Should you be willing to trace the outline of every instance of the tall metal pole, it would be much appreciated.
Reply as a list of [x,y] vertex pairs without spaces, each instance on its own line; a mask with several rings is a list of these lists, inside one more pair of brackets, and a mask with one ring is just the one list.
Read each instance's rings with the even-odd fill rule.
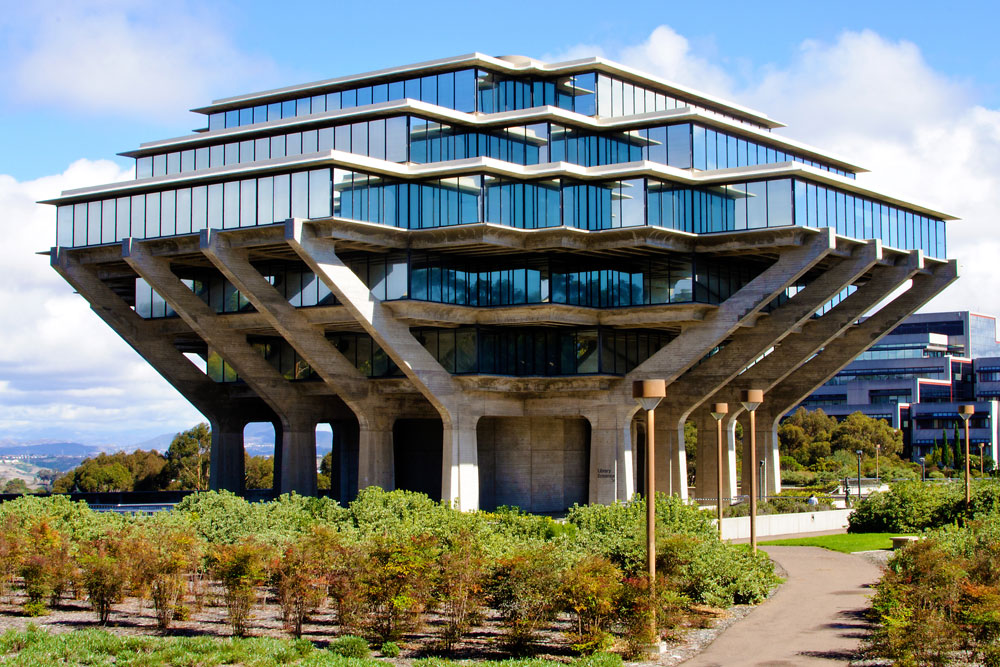
[[[633,396],[647,413],[646,480],[646,543],[647,549],[646,560],[650,599],[655,599],[655,494],[656,490],[655,479],[655,429],[654,410],[665,395],[665,380],[641,380],[633,382]],[[655,606],[651,606],[649,621],[652,641],[656,642],[658,638]]]
[[964,422],[965,440],[965,504],[967,512],[971,506],[971,486],[970,453],[969,421],[975,410],[975,405],[962,405],[959,409],[959,414]]
[[646,502],[647,574],[649,578],[651,595],[655,585],[655,474],[654,409],[648,409],[647,414],[647,439]]
[[728,403],[714,403],[711,414],[717,423],[717,525],[719,532],[720,540],[722,536],[722,528],[723,510],[722,506],[723,496],[723,439],[722,420],[728,412]]
[[858,501],[860,502],[862,496],[861,479],[861,466],[862,450],[856,450],[857,460],[857,469],[858,473],[857,477],[858,483]]
[[[750,504],[750,536],[752,551],[757,552],[756,516],[758,507],[757,500],[757,475],[752,472],[751,475]],[[755,423],[755,410],[749,410],[750,426],[750,448],[751,472],[752,470],[752,465],[756,460]]]
[[752,549],[755,553],[757,549],[756,519],[757,509],[757,489],[756,472],[752,467],[757,460],[756,451],[756,444],[755,411],[763,401],[763,391],[751,389],[741,391],[741,405],[749,412],[750,422],[750,457],[749,466],[744,465],[744,469],[750,468],[750,541]]

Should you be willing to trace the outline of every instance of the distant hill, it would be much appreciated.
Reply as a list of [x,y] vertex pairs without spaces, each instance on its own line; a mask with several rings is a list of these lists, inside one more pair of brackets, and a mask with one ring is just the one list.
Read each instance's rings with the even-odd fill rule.
[[26,455],[37,456],[53,456],[82,457],[93,456],[101,452],[103,448],[71,442],[54,442],[56,443],[15,444],[0,443],[0,456],[22,456]]

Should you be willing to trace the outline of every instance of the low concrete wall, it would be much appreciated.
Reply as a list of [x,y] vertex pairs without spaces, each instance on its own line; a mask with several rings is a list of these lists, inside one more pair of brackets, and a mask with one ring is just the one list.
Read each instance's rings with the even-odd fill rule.
[[[848,509],[836,509],[834,510],[787,514],[765,515],[757,517],[757,534],[758,538],[793,534],[836,530],[846,528],[848,524],[848,518],[853,511]],[[749,539],[749,517],[732,517],[722,519],[722,539]]]

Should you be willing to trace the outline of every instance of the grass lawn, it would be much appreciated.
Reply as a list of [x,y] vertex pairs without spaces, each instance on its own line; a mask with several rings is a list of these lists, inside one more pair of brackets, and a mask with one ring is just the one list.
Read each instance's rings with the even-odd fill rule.
[[905,533],[864,533],[852,534],[848,533],[806,538],[776,540],[761,542],[762,545],[792,546],[814,546],[846,553],[884,549],[892,549],[891,538]]
[[[300,667],[392,667],[392,662],[370,658],[348,658],[315,646],[310,641],[256,637],[237,639],[224,639],[204,637],[141,637],[116,635],[106,630],[89,629],[56,635],[36,628],[24,630],[9,630],[0,636],[0,664],[22,667],[45,667],[56,664],[72,667],[94,666],[165,667],[176,665],[209,667],[219,665],[239,665],[243,667],[275,667],[289,665]],[[618,655],[598,653],[569,663],[538,659],[477,662],[477,667],[621,667],[622,661]],[[412,667],[459,667],[459,662],[432,657],[411,661]]]

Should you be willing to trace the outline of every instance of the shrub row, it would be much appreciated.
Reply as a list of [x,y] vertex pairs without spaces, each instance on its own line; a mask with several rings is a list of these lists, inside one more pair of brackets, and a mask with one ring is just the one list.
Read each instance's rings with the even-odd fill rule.
[[573,615],[571,642],[583,654],[608,647],[615,632],[633,649],[651,640],[647,619],[655,612],[664,631],[680,622],[694,602],[720,607],[762,600],[776,581],[767,556],[721,543],[707,515],[675,498],[657,497],[658,583],[654,600],[643,576],[645,502],[572,508],[565,523],[514,511],[462,513],[415,493],[368,488],[346,508],[329,499],[284,496],[269,503],[248,503],[233,494],[209,492],[189,496],[173,510],[148,516],[101,515],[63,497],[26,497],[0,504],[0,585],[23,587],[26,613],[39,614],[69,594],[87,598],[102,624],[126,595],[151,600],[161,629],[186,612],[193,583],[209,578],[220,588],[234,635],[251,631],[254,609],[265,592],[278,600],[287,629],[298,637],[307,618],[325,605],[335,611],[340,635],[359,633],[377,643],[392,642],[419,628],[429,613],[437,613],[440,645],[448,650],[484,619],[489,608],[502,619],[504,641],[512,652],[527,652],[540,630],[561,612]]
[[994,667],[1000,663],[1000,517],[993,515],[960,528],[953,526],[930,532],[925,537],[897,553],[890,561],[883,579],[876,585],[870,613],[875,629],[866,643],[870,657],[888,658],[898,665],[928,665],[973,664]]
[[929,484],[916,481],[897,482],[891,485],[889,491],[873,493],[857,504],[849,520],[849,532],[915,532],[953,524],[964,518],[982,517],[1000,512],[1000,482],[993,480],[974,480],[972,488],[972,500],[970,510],[966,510],[964,502],[964,484],[955,483],[941,484]]

